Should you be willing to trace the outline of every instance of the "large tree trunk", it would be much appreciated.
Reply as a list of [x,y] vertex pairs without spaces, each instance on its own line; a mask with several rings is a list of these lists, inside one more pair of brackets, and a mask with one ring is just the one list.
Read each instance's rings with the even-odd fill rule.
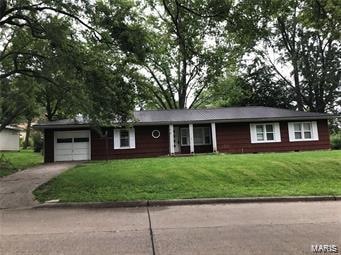
[[109,146],[108,142],[109,144],[108,138],[109,140],[108,134],[108,130],[106,130],[105,133],[105,140],[106,154],[106,161],[110,160],[109,159]]
[[293,67],[295,88],[295,92],[296,96],[295,96],[297,104],[297,107],[299,111],[303,111],[304,110],[304,106],[302,97],[302,93],[300,84],[299,75],[298,66],[296,57],[295,56],[292,62],[293,62]]
[[27,122],[26,133],[25,140],[23,145],[23,149],[27,149],[27,148],[29,145],[29,140],[31,131],[31,127],[32,119],[28,119]]
[[48,121],[52,121],[52,117],[53,118],[51,106],[49,98],[47,96],[46,103],[46,116],[48,120]]
[[182,65],[181,75],[180,84],[179,105],[179,109],[183,109],[186,107],[186,103],[187,85],[187,63],[186,58],[187,57],[183,56]]

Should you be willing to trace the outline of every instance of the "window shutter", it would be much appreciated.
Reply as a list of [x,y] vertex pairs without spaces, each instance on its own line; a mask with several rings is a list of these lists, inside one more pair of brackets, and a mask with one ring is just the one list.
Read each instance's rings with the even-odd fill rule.
[[134,128],[130,128],[129,130],[129,134],[130,142],[129,140],[130,144],[130,148],[136,148],[135,141],[135,130]]
[[319,140],[318,130],[317,126],[317,122],[315,121],[313,121],[312,124],[312,136],[313,140]]
[[114,149],[119,149],[120,147],[120,130],[118,129],[114,129],[113,136]]
[[251,143],[255,143],[257,142],[256,133],[256,128],[255,124],[250,124],[250,133]]
[[276,142],[281,142],[281,135],[280,124],[278,123],[274,123],[274,133],[275,131],[274,136],[275,136],[274,138]]
[[290,122],[289,121],[288,125],[289,141],[291,142],[295,140],[294,131],[294,123]]

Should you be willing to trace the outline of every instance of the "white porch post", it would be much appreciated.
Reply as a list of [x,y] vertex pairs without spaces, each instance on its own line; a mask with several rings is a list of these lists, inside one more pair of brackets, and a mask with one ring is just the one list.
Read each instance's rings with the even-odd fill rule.
[[211,128],[212,138],[212,142],[213,152],[217,152],[217,146],[216,131],[216,127],[215,123],[211,123]]
[[194,135],[193,128],[193,124],[189,124],[189,133],[190,149],[190,153],[194,153],[195,152],[194,149]]
[[174,155],[174,129],[173,124],[170,124],[169,127],[169,149],[170,155]]

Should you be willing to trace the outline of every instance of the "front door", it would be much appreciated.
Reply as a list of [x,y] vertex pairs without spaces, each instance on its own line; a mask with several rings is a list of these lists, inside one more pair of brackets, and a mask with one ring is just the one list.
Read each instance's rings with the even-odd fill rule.
[[174,127],[174,152],[177,153],[181,152],[180,141],[180,128],[178,127]]

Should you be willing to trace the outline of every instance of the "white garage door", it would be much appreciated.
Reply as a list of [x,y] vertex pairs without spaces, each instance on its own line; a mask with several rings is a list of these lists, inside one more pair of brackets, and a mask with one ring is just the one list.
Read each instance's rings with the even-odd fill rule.
[[70,161],[89,160],[91,159],[90,154],[90,130],[83,130],[81,131],[58,131],[54,132],[55,148],[54,157],[55,161]]

